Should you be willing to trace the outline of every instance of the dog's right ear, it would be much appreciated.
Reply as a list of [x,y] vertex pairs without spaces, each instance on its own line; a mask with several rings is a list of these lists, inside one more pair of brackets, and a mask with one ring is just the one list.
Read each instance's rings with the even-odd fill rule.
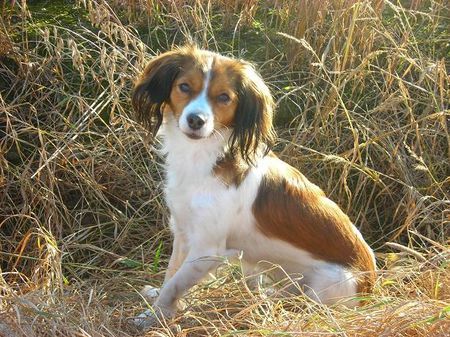
[[186,61],[187,55],[179,50],[167,52],[153,59],[146,67],[136,84],[132,96],[132,105],[136,115],[137,120],[155,134],[158,130],[162,122],[162,111],[164,103],[168,102],[170,95],[173,83]]

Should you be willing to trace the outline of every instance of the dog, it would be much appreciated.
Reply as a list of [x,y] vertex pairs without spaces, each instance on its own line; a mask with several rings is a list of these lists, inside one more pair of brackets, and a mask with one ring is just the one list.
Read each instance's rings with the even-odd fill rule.
[[346,214],[315,185],[296,169],[278,158],[271,150],[275,137],[272,121],[274,104],[272,96],[265,82],[250,63],[191,46],[185,46],[163,53],[150,61],[135,85],[132,97],[132,103],[137,119],[153,132],[162,135],[162,148],[166,161],[165,199],[170,212],[170,226],[174,236],[172,252],[162,288],[153,306],[153,311],[140,315],[140,325],[147,326],[153,324],[156,318],[171,317],[176,313],[177,303],[181,296],[221,263],[220,257],[229,257],[241,254],[243,275],[255,275],[261,267],[260,261],[267,261],[277,266],[271,273],[271,279],[276,280],[289,276],[308,297],[325,304],[333,304],[340,299],[370,292],[375,280],[375,260],[373,252]]

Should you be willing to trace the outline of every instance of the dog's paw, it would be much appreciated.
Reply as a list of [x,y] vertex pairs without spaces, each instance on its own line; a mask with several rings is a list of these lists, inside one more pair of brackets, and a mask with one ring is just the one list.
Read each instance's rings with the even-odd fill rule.
[[165,321],[171,319],[174,315],[174,311],[166,308],[155,307],[152,309],[148,309],[134,318],[133,321],[135,326],[139,329],[143,331],[147,331],[153,327],[157,327],[163,325]]
[[146,285],[140,292],[141,295],[148,300],[150,300],[150,301],[155,299],[159,296],[160,288],[153,287],[149,285]]
[[144,312],[133,318],[133,322],[136,327],[140,330],[145,331],[149,330],[150,328],[159,326],[161,322],[158,316],[153,310],[149,309],[148,309],[144,311]]

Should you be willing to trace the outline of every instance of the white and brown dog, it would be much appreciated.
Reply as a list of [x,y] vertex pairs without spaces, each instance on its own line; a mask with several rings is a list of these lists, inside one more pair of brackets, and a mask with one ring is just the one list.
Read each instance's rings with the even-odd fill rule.
[[255,274],[260,261],[269,261],[280,268],[271,274],[275,279],[291,276],[309,297],[326,304],[334,303],[339,299],[371,291],[375,277],[375,261],[373,253],[347,215],[316,186],[297,170],[278,158],[269,150],[274,138],[272,123],[273,101],[269,89],[254,68],[248,63],[189,46],[164,53],[150,61],[137,83],[131,100],[139,120],[154,131],[160,130],[163,140],[163,151],[166,155],[166,175],[165,196],[171,215],[170,222],[174,237],[173,250],[163,286],[154,305],[155,313],[141,316],[140,324],[144,326],[152,325],[156,315],[171,316],[176,312],[178,298],[221,263],[217,257],[241,254],[245,274]]

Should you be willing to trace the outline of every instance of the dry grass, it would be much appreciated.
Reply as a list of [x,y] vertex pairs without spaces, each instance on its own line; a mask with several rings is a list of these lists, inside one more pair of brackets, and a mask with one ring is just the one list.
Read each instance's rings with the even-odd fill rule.
[[126,320],[146,307],[138,292],[144,283],[159,286],[170,249],[167,214],[161,195],[162,173],[144,130],[132,120],[129,98],[133,79],[156,52],[192,38],[202,46],[255,61],[271,87],[278,103],[277,127],[280,136],[276,151],[286,160],[302,170],[346,210],[377,251],[380,275],[374,294],[364,307],[354,310],[337,307],[327,308],[301,298],[281,300],[247,291],[236,267],[226,266],[212,280],[194,289],[186,299],[186,310],[170,325],[148,333],[155,336],[450,336],[449,215],[450,165],[448,49],[449,9],[445,0],[399,2],[342,0],[316,1],[142,1],[84,1],[71,10],[75,20],[67,23],[43,23],[36,8],[28,9],[23,1],[1,3],[0,46],[0,336],[127,336],[136,334]]

